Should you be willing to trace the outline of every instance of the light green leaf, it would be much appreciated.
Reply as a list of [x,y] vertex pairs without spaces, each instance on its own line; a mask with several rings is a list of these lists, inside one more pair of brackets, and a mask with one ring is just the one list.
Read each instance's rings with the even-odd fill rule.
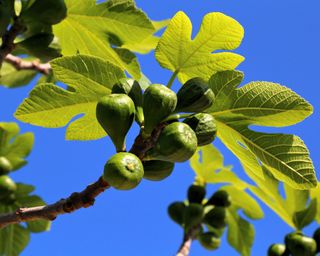
[[251,224],[240,216],[239,215],[237,211],[239,209],[236,207],[232,206],[228,208],[227,207],[228,213],[228,231],[227,238],[230,245],[235,249],[243,256],[250,256],[251,254],[251,250],[254,240],[255,233],[253,225]]
[[44,127],[54,128],[66,126],[72,118],[82,114],[79,118],[75,120],[68,126],[66,134],[66,139],[71,140],[89,140],[98,139],[107,135],[96,120],[95,111],[98,100],[103,96],[110,94],[112,86],[121,78],[125,77],[124,72],[119,68],[99,58],[85,55],[76,55],[78,56],[58,58],[51,62],[55,78],[60,81],[68,85],[68,90],[63,89],[53,84],[39,84],[32,90],[28,98],[20,105],[14,116],[21,121]]
[[315,220],[318,222],[316,223],[320,223],[320,186],[318,182],[318,186],[315,188],[310,190],[310,198],[312,199],[316,199],[317,203],[317,210],[315,218]]
[[32,149],[34,141],[34,137],[32,133],[19,134],[20,129],[16,123],[0,123],[0,156],[5,158],[9,161],[12,166],[12,171],[17,170],[24,166],[27,162],[25,159],[30,153]]
[[238,188],[242,189],[248,186],[247,184],[237,177],[235,173],[231,171],[231,166],[224,166],[223,157],[219,150],[215,148],[212,144],[210,144],[199,148],[190,160],[191,167],[195,172],[197,177],[195,178],[202,182],[207,183],[229,183]]
[[204,18],[199,32],[193,40],[191,39],[192,29],[192,25],[187,15],[180,10],[172,19],[166,30],[162,36],[156,49],[156,58],[161,66],[174,72],[178,72],[178,78],[183,83],[189,79],[195,77],[201,77],[208,80],[212,74],[219,71],[235,69],[244,59],[242,56],[229,52],[221,52],[212,54],[212,52],[219,50],[232,50],[237,48],[240,44],[242,40],[244,32],[242,26],[235,20],[221,13],[209,13]]
[[313,199],[307,208],[298,212],[295,213],[293,219],[294,222],[297,228],[300,230],[314,221],[315,219],[316,214],[317,210],[317,200],[315,199]]
[[0,85],[10,88],[14,88],[26,85],[30,83],[32,79],[36,76],[37,72],[30,70],[17,70],[11,65],[5,62],[4,62],[0,70]]
[[140,79],[140,68],[135,58],[128,62],[124,61],[118,53],[111,47],[110,43],[119,46],[139,43],[151,36],[155,30],[152,23],[142,11],[136,8],[133,1],[110,1],[98,4],[93,0],[67,0],[68,14],[67,18],[57,25],[53,27],[54,34],[58,36],[62,49],[63,56],[72,55],[77,53],[94,55],[102,58],[126,70],[134,77]]

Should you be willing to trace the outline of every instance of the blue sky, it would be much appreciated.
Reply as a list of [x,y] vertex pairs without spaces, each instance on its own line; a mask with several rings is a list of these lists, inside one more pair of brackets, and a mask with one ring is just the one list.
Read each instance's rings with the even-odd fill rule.
[[[296,134],[302,137],[310,150],[316,169],[319,169],[320,140],[317,133],[320,127],[319,117],[320,93],[318,78],[320,54],[320,21],[319,14],[320,2],[316,0],[303,1],[293,0],[243,0],[239,1],[229,0],[152,0],[137,0],[138,6],[148,13],[152,19],[159,20],[172,17],[177,11],[183,10],[192,20],[195,35],[200,25],[204,14],[215,11],[222,12],[238,20],[245,27],[245,39],[237,51],[247,59],[238,68],[245,73],[245,82],[260,80],[276,82],[287,86],[308,100],[314,107],[316,113],[304,122],[291,127],[278,129],[262,129],[266,131],[277,131]],[[98,198],[94,207],[68,215],[61,216],[53,223],[51,232],[33,236],[30,244],[22,255],[27,256],[44,255],[48,256],[91,255],[108,255],[113,256],[142,255],[161,256],[174,254],[182,238],[182,230],[169,219],[166,212],[167,206],[173,201],[185,199],[188,186],[192,183],[194,175],[188,163],[177,165],[173,175],[165,181],[158,183],[144,181],[138,188],[129,192],[110,190]],[[109,139],[89,142],[72,142],[63,140],[65,129],[48,129],[21,124],[22,131],[34,131],[36,138],[34,150],[29,158],[30,164],[22,170],[14,174],[15,180],[35,185],[38,193],[48,202],[53,202],[83,188],[101,174],[105,161],[115,152]],[[269,244],[276,242],[282,242],[284,235],[291,230],[285,223],[261,203],[265,213],[265,219],[254,222],[256,229],[256,237],[252,255],[265,255]],[[14,121],[12,114],[23,98],[27,96],[32,86],[11,90],[0,87],[0,121]],[[167,83],[171,73],[161,69],[152,53],[147,56],[139,56],[143,72],[155,83]],[[227,243],[224,236],[221,249],[214,252],[207,252],[196,242],[192,245],[191,255],[238,255]],[[225,164],[233,164],[235,172],[245,179],[246,178],[236,158],[218,142],[214,142],[225,155]],[[128,143],[131,143],[136,131],[135,128],[129,135]],[[305,230],[310,235],[316,225]],[[210,186],[208,190],[213,191],[216,187]]]

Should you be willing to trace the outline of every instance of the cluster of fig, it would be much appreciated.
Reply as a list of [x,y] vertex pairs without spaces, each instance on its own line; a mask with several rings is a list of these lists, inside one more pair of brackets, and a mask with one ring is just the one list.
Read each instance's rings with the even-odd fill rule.
[[15,195],[16,189],[17,191],[17,186],[13,180],[7,175],[11,170],[12,172],[12,166],[8,159],[5,157],[1,156],[0,159],[0,204],[10,205],[14,203],[16,198]]
[[[143,178],[155,181],[163,180],[172,173],[175,163],[187,161],[196,151],[197,147],[212,143],[216,136],[217,130],[215,120],[210,114],[204,113],[213,104],[215,96],[213,92],[208,86],[206,82],[199,78],[193,78],[186,82],[180,89],[177,94],[169,88],[160,84],[151,84],[144,92],[138,82],[132,79],[122,79],[112,87],[112,93],[101,98],[96,107],[96,116],[99,123],[110,137],[116,149],[117,153],[110,158],[105,165],[103,179],[116,189],[127,190],[135,188]],[[126,152],[126,136],[134,121],[140,125],[139,143],[146,146],[141,149],[144,153],[133,151]],[[184,119],[180,120],[183,115]]]
[[193,239],[197,239],[204,248],[208,250],[215,250],[219,248],[221,242],[220,239],[227,224],[227,209],[225,209],[231,205],[231,197],[225,190],[219,190],[212,195],[209,199],[205,199],[206,191],[205,187],[198,185],[191,185],[188,190],[187,197],[188,195],[188,201],[184,202],[173,202],[168,208],[168,213],[171,219],[183,227],[185,233]]
[[285,244],[273,244],[269,247],[268,252],[268,256],[313,256],[317,255],[320,251],[320,227],[314,232],[313,237],[309,237],[305,235],[300,231],[296,231],[288,234],[285,237]]

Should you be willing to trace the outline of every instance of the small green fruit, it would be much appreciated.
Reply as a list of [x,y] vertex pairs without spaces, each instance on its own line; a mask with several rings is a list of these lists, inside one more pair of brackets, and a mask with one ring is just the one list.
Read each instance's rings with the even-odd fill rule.
[[317,228],[314,233],[313,235],[313,239],[316,241],[317,245],[317,252],[320,252],[320,228]]
[[2,156],[1,158],[0,156],[0,175],[8,174],[9,172],[13,170],[13,167],[10,162],[7,158]]
[[14,1],[12,0],[1,0],[0,3],[0,37],[2,37],[7,30],[7,29],[14,14]]
[[15,183],[9,176],[3,175],[1,176],[0,177],[0,200],[6,199],[9,196],[14,193],[17,189],[17,187]]
[[219,229],[223,228],[227,226],[227,213],[225,208],[223,207],[215,207],[211,210],[205,215],[204,222],[214,228]]
[[6,205],[13,205],[16,201],[16,195],[13,193],[10,194],[5,198],[1,200],[1,204],[2,203]]
[[191,185],[188,189],[188,194],[187,192],[188,197],[188,201],[191,203],[197,203],[201,204],[202,200],[204,199],[206,194],[206,190],[205,187],[197,185]]
[[220,190],[218,191],[217,191],[211,196],[206,204],[209,205],[219,206],[224,207],[229,207],[231,204],[231,198],[229,194],[225,191],[224,190]]
[[104,168],[104,173],[103,177],[106,182],[111,186],[117,189],[122,190],[129,190],[135,188],[141,181],[143,177],[144,173],[143,166],[139,158],[133,154],[130,153],[120,152],[111,157],[107,162]]
[[203,79],[199,78],[192,78],[185,83],[178,92],[177,95],[178,101],[175,113],[176,112],[192,112],[199,113],[212,106],[215,98],[213,91],[209,88],[207,84]]
[[153,129],[167,117],[172,113],[173,113],[176,107],[177,101],[177,97],[175,93],[170,89],[163,85],[159,84],[153,84],[148,87],[145,91],[143,99],[143,105],[144,119],[145,117],[144,124],[144,129],[146,134],[149,135],[152,133]]
[[134,120],[135,114],[135,107],[133,102],[130,97],[124,94],[112,94],[102,98],[98,103],[96,109],[96,117],[100,124],[104,129],[110,137],[114,144],[116,148],[117,152],[125,151],[125,142],[126,136]]
[[287,242],[287,246],[292,256],[315,256],[317,248],[317,246],[316,241],[312,238],[304,236],[298,235],[294,235],[290,237]]
[[202,146],[210,144],[214,141],[215,138],[217,133],[217,129],[216,122],[213,116],[209,114],[203,113],[199,113],[197,114],[185,119],[183,122],[187,124],[192,128],[195,133],[197,137],[198,142],[198,146]]
[[182,202],[175,202],[171,204],[170,204],[168,208],[168,213],[171,219],[177,223],[177,224],[182,225],[184,220],[184,212],[186,208],[185,204]]
[[188,232],[190,229],[195,227],[202,223],[203,218],[204,214],[204,210],[202,205],[200,204],[194,203],[190,203],[186,208],[184,211],[183,222],[185,226],[185,232]]
[[21,18],[25,21],[29,22],[30,21],[34,21],[47,24],[52,25],[56,24],[62,21],[67,15],[67,8],[65,3],[64,0],[36,0],[32,5],[21,14]]
[[197,148],[197,139],[195,134],[191,128],[187,124],[176,122],[170,124],[163,129],[156,143],[155,147],[147,152],[145,156],[145,160],[160,160],[174,162],[182,162],[186,161],[192,157],[195,152]]
[[219,248],[221,243],[221,241],[219,237],[213,232],[207,232],[200,234],[198,237],[198,239],[200,243],[205,249],[210,250],[214,250]]
[[144,178],[148,180],[155,181],[160,181],[170,176],[173,171],[174,167],[174,163],[170,162],[155,160],[151,161],[145,161],[143,162],[144,170]]
[[135,106],[136,112],[136,119],[139,124],[143,123],[144,119],[143,110],[143,97],[142,90],[138,82],[133,79],[129,78],[124,78],[119,80],[119,82],[115,84],[112,88],[112,94],[127,94],[133,101]]
[[269,247],[268,252],[268,256],[283,256],[284,253],[286,249],[285,245],[281,244],[273,244]]

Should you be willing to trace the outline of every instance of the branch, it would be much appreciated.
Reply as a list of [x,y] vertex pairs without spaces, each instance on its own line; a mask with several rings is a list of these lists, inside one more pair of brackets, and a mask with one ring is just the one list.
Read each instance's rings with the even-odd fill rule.
[[47,75],[49,74],[51,70],[51,66],[50,63],[41,63],[37,60],[31,61],[25,61],[21,58],[13,55],[12,54],[8,54],[5,58],[4,61],[12,65],[18,70],[33,70],[41,73],[45,75]]
[[14,213],[4,214],[0,215],[0,229],[8,225],[17,223],[30,221],[42,219],[49,220],[54,220],[59,215],[73,212],[81,208],[85,208],[89,207],[93,205],[96,197],[110,187],[109,184],[100,177],[98,181],[90,185],[80,193],[74,193],[70,195],[67,199],[62,199],[55,203],[50,205],[28,208],[20,208]]
[[15,46],[14,41],[18,34],[24,31],[25,30],[25,26],[21,24],[18,18],[16,17],[15,16],[13,25],[10,28],[2,37],[2,44],[0,48],[0,69],[6,56],[12,52],[14,50]]
[[189,232],[184,234],[183,240],[176,255],[177,256],[188,256],[190,252],[190,250],[192,243],[196,236],[196,234],[198,231],[199,227],[192,228]]

